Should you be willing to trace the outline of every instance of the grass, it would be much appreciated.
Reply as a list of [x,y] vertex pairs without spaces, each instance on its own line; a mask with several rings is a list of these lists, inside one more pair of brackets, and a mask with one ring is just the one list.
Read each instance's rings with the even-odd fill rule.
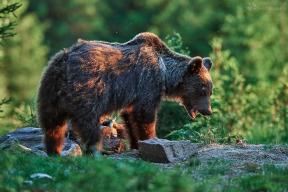
[[[193,158],[186,162],[172,168],[166,169],[156,166],[144,161],[112,160],[101,156],[96,158],[88,157],[41,157],[13,148],[12,151],[0,151],[0,191],[96,191],[100,192],[119,191],[157,191],[162,192],[177,191],[182,192],[189,191],[283,191],[288,190],[288,168],[287,164],[282,165],[266,164],[262,165],[250,164],[244,163],[239,170],[233,161],[229,161],[224,159],[218,159],[204,163],[199,159]],[[35,173],[44,173],[50,175],[53,179],[32,179],[30,176]],[[238,175],[234,174],[236,169],[240,171]],[[33,181],[32,185],[26,182]]]
[[[13,152],[0,152],[0,191],[37,191],[41,190],[56,191],[141,191],[153,191],[154,189],[158,191],[189,191],[191,186],[188,179],[189,178],[183,179],[180,172],[169,171],[166,173],[159,172],[158,168],[146,162],[140,161],[116,161],[102,157],[95,158],[89,157],[70,158],[66,157],[41,157],[32,155],[15,149]],[[31,179],[30,176],[35,173],[44,173],[53,177],[53,179],[35,180]],[[26,184],[24,183],[28,180],[34,181],[32,185]]]

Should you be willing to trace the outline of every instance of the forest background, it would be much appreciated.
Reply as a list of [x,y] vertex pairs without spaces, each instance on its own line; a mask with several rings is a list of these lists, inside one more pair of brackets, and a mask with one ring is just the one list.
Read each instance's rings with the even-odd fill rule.
[[97,0],[68,1],[50,0],[27,0],[15,1],[5,0],[0,3],[0,9],[17,2],[21,4],[20,8],[0,19],[0,26],[4,27],[14,22],[13,37],[0,40],[0,136],[10,131],[26,126],[38,126],[35,114],[35,100],[40,79],[50,57],[59,51],[76,43],[78,38],[89,40],[102,40],[112,42],[126,42],[139,33],[147,31],[155,33],[172,49],[178,52],[192,56],[209,56],[215,61],[211,72],[215,87],[212,99],[213,116],[209,117],[198,116],[192,121],[183,108],[173,101],[164,101],[158,114],[157,136],[172,139],[188,139],[198,142],[227,142],[229,138],[238,138],[248,143],[288,143],[288,137],[288,37],[288,19],[287,3],[283,1],[262,1],[258,0],[236,1],[225,0],[221,1],[204,0],[151,0],[135,1],[131,0],[117,1],[107,0],[103,1]]

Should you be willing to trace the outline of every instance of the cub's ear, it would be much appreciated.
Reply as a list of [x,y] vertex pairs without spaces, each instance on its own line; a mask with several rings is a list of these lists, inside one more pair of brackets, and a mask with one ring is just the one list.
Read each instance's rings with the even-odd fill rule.
[[195,57],[194,56],[190,62],[189,61],[188,67],[187,69],[189,73],[195,74],[199,73],[200,69],[202,68],[203,64],[202,58],[198,56]]
[[206,57],[202,59],[204,60],[203,61],[204,65],[208,71],[209,73],[212,67],[213,62],[212,62],[211,58],[207,57]]

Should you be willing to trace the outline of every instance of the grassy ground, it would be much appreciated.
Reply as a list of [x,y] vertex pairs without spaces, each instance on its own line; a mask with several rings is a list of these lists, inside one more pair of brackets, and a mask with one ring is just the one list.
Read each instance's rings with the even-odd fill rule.
[[[277,164],[265,163],[261,165],[250,163],[244,163],[240,168],[232,161],[223,159],[219,159],[208,161],[204,164],[199,158],[193,158],[186,162],[167,168],[138,160],[128,161],[130,160],[114,160],[99,156],[98,158],[86,157],[80,157],[76,158],[68,157],[42,157],[33,155],[18,149],[12,149],[12,151],[0,151],[0,191],[95,191],[99,192],[104,191],[156,191],[171,192],[177,191],[181,192],[190,191],[288,191],[288,167],[287,162]],[[32,179],[30,176],[35,173],[44,173],[50,175],[53,179]],[[235,174],[236,169],[241,170],[240,174]]]

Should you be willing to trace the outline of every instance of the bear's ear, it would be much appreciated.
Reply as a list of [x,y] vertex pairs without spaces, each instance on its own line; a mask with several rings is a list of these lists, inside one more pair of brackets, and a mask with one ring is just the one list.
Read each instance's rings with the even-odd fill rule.
[[212,62],[211,58],[207,57],[206,57],[202,59],[204,60],[203,61],[204,65],[208,71],[209,73],[212,67],[213,62]]
[[189,62],[188,67],[187,69],[189,73],[195,74],[199,73],[199,72],[203,65],[203,62],[201,57],[197,56],[198,57],[193,57],[191,61]]

